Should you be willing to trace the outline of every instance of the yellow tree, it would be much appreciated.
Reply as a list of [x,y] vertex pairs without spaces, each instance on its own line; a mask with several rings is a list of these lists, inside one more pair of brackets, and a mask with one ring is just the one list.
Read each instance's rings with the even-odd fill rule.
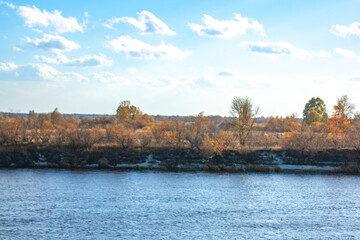
[[334,106],[334,111],[331,117],[328,122],[329,124],[329,129],[331,133],[338,135],[338,134],[342,134],[344,131],[348,126],[350,122],[347,120],[346,115],[344,111],[344,107],[339,101],[338,104]]
[[339,143],[344,132],[349,126],[350,122],[347,119],[345,112],[344,105],[340,102],[338,101],[337,105],[334,106],[334,111],[331,117],[329,118],[328,123],[329,131],[331,132],[335,146],[339,146]]
[[138,119],[142,114],[139,108],[131,104],[129,100],[126,100],[121,102],[116,111],[116,117],[121,121],[129,121]]

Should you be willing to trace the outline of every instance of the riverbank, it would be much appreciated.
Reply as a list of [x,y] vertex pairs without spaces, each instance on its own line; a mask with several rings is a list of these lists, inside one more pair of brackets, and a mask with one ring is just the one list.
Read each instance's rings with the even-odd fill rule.
[[346,173],[359,174],[360,170],[360,151],[344,149],[340,150],[329,149],[324,151],[311,152],[279,150],[254,150],[226,151],[220,156],[204,157],[195,151],[188,149],[158,148],[148,148],[127,150],[123,150],[115,146],[100,146],[89,149],[74,149],[66,146],[58,147],[52,146],[25,145],[21,146],[0,147],[0,168],[53,168],[76,169],[123,169],[146,170],[177,171],[245,172],[277,172],[300,173]]

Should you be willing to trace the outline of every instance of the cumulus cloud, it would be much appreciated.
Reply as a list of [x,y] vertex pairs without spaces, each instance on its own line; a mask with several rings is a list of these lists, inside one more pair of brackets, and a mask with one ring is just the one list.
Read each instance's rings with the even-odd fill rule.
[[219,20],[215,19],[208,14],[204,14],[202,19],[204,24],[203,25],[190,23],[188,24],[191,29],[196,32],[201,36],[225,38],[229,39],[237,36],[246,34],[246,31],[251,30],[258,32],[262,35],[265,35],[263,27],[258,21],[251,18],[242,17],[241,14],[234,14],[234,20]]
[[144,11],[140,12],[137,13],[138,17],[138,19],[132,18],[134,17],[129,17],[113,18],[108,20],[107,23],[103,24],[104,26],[108,28],[112,28],[114,23],[115,24],[116,24],[120,22],[125,22],[130,24],[141,30],[142,35],[143,34],[156,34],[167,35],[171,36],[177,34],[169,28],[165,23],[158,18],[152,13],[144,10]]
[[93,67],[110,66],[112,65],[113,61],[105,55],[101,53],[98,55],[88,55],[77,58],[72,59],[68,59],[66,56],[58,52],[56,58],[47,58],[49,57],[35,55],[35,58],[45,63],[52,64],[62,65],[67,66],[89,67]]
[[108,72],[101,72],[99,73],[93,73],[93,78],[97,81],[101,82],[102,83],[123,83],[128,81],[128,80],[122,77],[120,77],[112,73]]
[[312,54],[305,50],[300,48],[297,48],[291,44],[287,42],[283,41],[278,41],[277,43],[267,42],[253,42],[245,41],[241,43],[241,46],[248,49],[255,54],[268,57],[269,58],[273,59],[277,59],[282,55],[287,55],[297,57],[302,59],[311,56]]
[[49,27],[53,28],[57,34],[58,33],[73,32],[78,31],[83,32],[82,26],[77,22],[76,18],[72,17],[67,18],[62,16],[62,11],[55,10],[52,12],[48,12],[45,10],[42,11],[35,6],[30,7],[24,6],[19,6],[18,9],[18,13],[24,21],[26,26],[33,28],[34,26]]
[[360,34],[360,22],[355,22],[350,25],[351,26],[342,25],[336,24],[338,25],[333,25],[329,31],[337,36],[346,38],[347,37],[351,35],[355,35],[359,36]]
[[14,9],[15,7],[15,5],[9,2],[4,1],[0,1],[0,4],[3,4],[9,7],[10,8]]
[[[13,80],[18,80],[37,81],[41,80],[52,81],[58,81],[79,80],[85,80],[86,78],[80,74],[75,72],[61,72],[50,66],[46,64],[29,64],[17,66],[11,62],[10,66],[8,63],[6,77],[2,79]],[[0,68],[4,65],[0,64]]]
[[44,34],[42,38],[32,39],[28,37],[26,37],[26,42],[31,45],[46,50],[55,51],[53,52],[64,51],[70,51],[74,49],[76,49],[80,47],[77,43],[66,39],[65,37],[52,35],[48,34]]
[[192,54],[189,50],[183,51],[179,49],[172,45],[166,44],[163,42],[156,46],[150,45],[139,40],[131,38],[130,36],[122,36],[114,40],[108,41],[108,42],[115,53],[122,52],[126,53],[126,58],[150,59],[159,59],[182,58],[186,58]]
[[8,62],[6,63],[0,62],[0,71],[12,71],[18,68],[18,66],[13,62]]
[[355,58],[356,56],[357,55],[353,52],[352,51],[341,48],[334,48],[334,51],[338,54],[343,56],[347,58]]
[[312,52],[313,55],[319,57],[329,57],[331,56],[331,52],[329,51],[319,50],[321,51],[316,52]]

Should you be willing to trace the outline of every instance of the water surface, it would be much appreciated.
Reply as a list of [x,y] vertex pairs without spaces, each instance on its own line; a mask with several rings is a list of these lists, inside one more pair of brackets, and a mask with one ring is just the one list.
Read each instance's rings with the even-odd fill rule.
[[104,171],[93,171],[41,170],[21,169],[17,170],[0,170],[0,239],[7,239],[360,239],[360,177],[354,176],[302,175],[284,174],[227,174],[183,173]]

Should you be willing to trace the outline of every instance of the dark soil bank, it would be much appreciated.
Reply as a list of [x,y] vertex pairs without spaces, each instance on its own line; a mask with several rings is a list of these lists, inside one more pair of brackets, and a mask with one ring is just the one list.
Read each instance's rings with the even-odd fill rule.
[[300,172],[353,173],[358,174],[360,169],[360,151],[350,150],[329,150],[310,153],[298,151],[273,150],[235,151],[226,151],[221,156],[205,157],[192,150],[186,149],[154,148],[123,150],[117,147],[99,147],[86,150],[63,147],[45,146],[28,145],[26,146],[20,146],[2,147],[0,150],[0,168],[69,168],[73,169],[82,168],[136,169],[142,170],[149,169],[154,169],[168,171],[215,171],[242,172],[247,171],[254,172]]

